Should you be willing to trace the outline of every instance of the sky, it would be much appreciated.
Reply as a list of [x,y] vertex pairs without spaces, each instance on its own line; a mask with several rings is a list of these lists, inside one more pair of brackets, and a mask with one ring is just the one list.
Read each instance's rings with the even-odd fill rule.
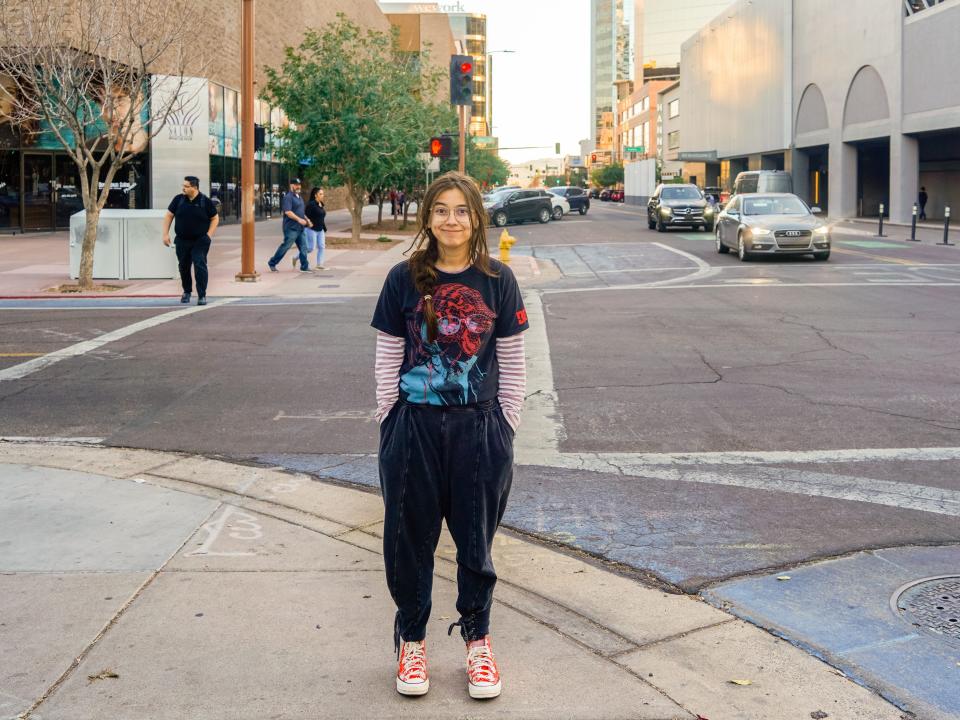
[[466,12],[484,13],[487,17],[487,44],[490,51],[514,49],[514,53],[494,53],[493,58],[493,135],[499,138],[500,147],[544,146],[536,149],[501,150],[500,156],[512,163],[554,156],[554,144],[560,142],[561,154],[580,155],[579,141],[589,137],[590,33],[590,0],[460,0]]

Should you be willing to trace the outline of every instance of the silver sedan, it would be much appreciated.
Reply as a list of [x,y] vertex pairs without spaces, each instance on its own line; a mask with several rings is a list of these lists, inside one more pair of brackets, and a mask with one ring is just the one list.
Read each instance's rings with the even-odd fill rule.
[[814,215],[821,210],[816,207],[810,209],[798,196],[788,193],[771,193],[767,194],[743,194],[732,197],[717,219],[715,231],[717,251],[723,254],[734,248],[742,262],[761,255],[784,254],[812,254],[816,260],[828,260],[831,249],[831,227]]

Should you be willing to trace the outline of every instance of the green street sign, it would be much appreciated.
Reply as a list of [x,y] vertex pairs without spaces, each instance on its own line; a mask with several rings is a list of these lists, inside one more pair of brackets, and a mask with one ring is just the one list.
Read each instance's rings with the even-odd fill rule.
[[626,147],[623,149],[627,152],[641,153],[645,153],[645,146],[636,146],[634,147]]

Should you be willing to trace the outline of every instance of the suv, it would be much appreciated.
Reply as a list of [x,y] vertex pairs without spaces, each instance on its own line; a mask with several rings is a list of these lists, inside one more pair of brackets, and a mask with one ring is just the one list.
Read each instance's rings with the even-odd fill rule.
[[521,223],[534,220],[544,223],[549,222],[553,214],[553,205],[550,194],[544,190],[532,189],[508,189],[500,190],[489,195],[484,198],[484,206],[487,212],[491,223],[501,228],[511,222]]
[[656,228],[661,233],[671,226],[684,226],[701,229],[712,232],[714,225],[714,208],[704,198],[698,187],[692,184],[660,184],[656,189],[647,206],[648,229]]
[[736,177],[731,196],[749,193],[793,193],[792,177],[790,173],[778,170],[763,170],[761,171],[747,171],[739,173]]
[[562,187],[551,188],[550,192],[565,198],[569,204],[571,212],[578,211],[581,215],[585,215],[590,207],[590,197],[587,191],[581,187],[573,186],[560,186]]

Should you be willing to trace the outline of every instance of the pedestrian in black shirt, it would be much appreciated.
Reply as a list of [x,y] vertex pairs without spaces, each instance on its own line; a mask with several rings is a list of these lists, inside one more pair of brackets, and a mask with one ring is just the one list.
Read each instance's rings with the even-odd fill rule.
[[183,186],[183,193],[178,195],[171,201],[164,219],[163,232],[163,243],[169,247],[171,243],[169,232],[171,222],[175,222],[175,244],[183,292],[180,302],[185,304],[190,302],[192,290],[191,264],[197,281],[198,305],[205,305],[208,279],[207,256],[213,235],[219,223],[219,215],[213,201],[199,191],[199,179],[194,176],[185,176]]
[[317,251],[315,270],[324,270],[325,236],[327,229],[325,222],[326,211],[323,201],[325,192],[319,187],[314,187],[311,191],[308,202],[305,208],[305,214],[311,225],[304,230],[306,241],[306,251],[308,255],[315,247]]
[[919,220],[926,220],[927,217],[925,211],[925,207],[927,203],[928,199],[928,195],[924,186],[922,186],[919,193],[918,197],[919,213]]

